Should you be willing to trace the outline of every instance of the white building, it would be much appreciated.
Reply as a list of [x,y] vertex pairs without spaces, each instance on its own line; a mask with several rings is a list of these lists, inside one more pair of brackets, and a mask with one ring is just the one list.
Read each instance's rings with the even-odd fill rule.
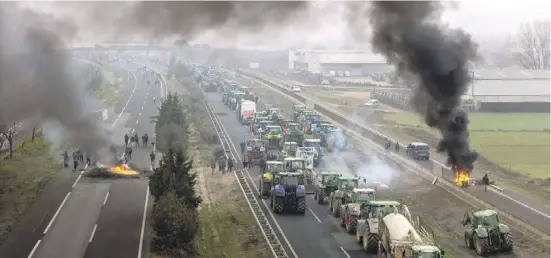
[[303,69],[318,73],[328,73],[332,71],[337,72],[349,72],[351,77],[352,76],[358,77],[367,75],[370,73],[386,73],[392,71],[392,66],[388,64],[383,56],[374,54],[370,52],[362,50],[289,50],[289,69]]

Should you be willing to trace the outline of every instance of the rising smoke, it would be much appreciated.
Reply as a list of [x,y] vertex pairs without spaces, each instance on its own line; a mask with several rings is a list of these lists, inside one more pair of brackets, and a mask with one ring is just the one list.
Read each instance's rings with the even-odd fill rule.
[[91,118],[85,105],[85,93],[83,87],[79,85],[73,75],[72,60],[69,53],[64,50],[65,45],[63,40],[73,37],[78,29],[69,22],[56,19],[52,16],[19,8],[16,3],[0,3],[0,125],[9,127],[13,123],[34,119],[33,123],[39,124],[46,123],[44,128],[46,137],[50,136],[50,140],[58,143],[62,141],[83,149],[86,153],[99,155],[98,151],[109,144],[109,140],[101,126]]
[[413,103],[415,110],[424,116],[426,124],[431,127],[436,128],[441,132],[442,138],[437,147],[438,152],[447,152],[449,164],[455,164],[464,169],[472,170],[478,154],[470,148],[468,129],[468,114],[460,108],[461,95],[465,92],[470,79],[470,74],[468,70],[468,63],[476,57],[477,47],[468,34],[461,30],[448,28],[439,22],[442,7],[439,2],[406,2],[382,1],[372,2],[369,14],[372,31],[372,46],[375,51],[385,55],[388,60],[395,65],[399,73],[403,74],[408,72],[416,76],[419,86],[414,90]]

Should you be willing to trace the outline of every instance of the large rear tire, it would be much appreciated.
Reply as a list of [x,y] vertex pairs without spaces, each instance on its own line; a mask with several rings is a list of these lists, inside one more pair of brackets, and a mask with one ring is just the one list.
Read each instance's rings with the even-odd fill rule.
[[274,198],[273,211],[274,213],[278,214],[282,212],[283,210],[283,200],[279,198]]
[[505,252],[509,252],[513,250],[514,243],[513,240],[511,233],[506,233],[502,235],[503,239],[504,243],[503,241],[502,251]]
[[374,254],[378,252],[379,244],[379,239],[377,234],[369,233],[370,232],[366,232],[364,233],[363,242],[363,249],[368,253]]
[[467,248],[471,250],[474,249],[473,243],[472,234],[470,234],[467,232],[465,232],[464,237],[465,244]]
[[356,217],[352,217],[354,218],[351,218],[350,224],[349,224],[347,228],[346,228],[348,233],[353,234],[355,233],[357,229],[358,221]]
[[305,214],[306,208],[306,199],[304,198],[299,198],[297,201],[297,212],[300,214]]
[[480,256],[482,256],[486,257],[489,255],[490,251],[490,247],[489,243],[488,238],[481,238],[476,235],[474,237],[474,244],[476,253]]
[[317,203],[319,204],[323,204],[324,202],[324,197],[323,192],[318,193],[316,195]]
[[338,217],[340,216],[341,208],[341,200],[339,199],[335,199],[332,204],[332,214],[334,217]]

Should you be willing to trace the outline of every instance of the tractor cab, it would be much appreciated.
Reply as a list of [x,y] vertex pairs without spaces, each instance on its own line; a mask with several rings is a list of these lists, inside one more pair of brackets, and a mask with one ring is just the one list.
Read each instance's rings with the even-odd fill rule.
[[270,108],[268,111],[269,116],[270,115],[274,115],[274,114],[278,116],[281,115],[281,109],[273,107],[274,108]]
[[[320,174],[321,178],[320,182],[323,187],[332,187],[336,189],[338,186],[339,179],[341,176],[341,174],[337,172],[321,172]],[[333,190],[329,191],[332,192],[332,191]]]
[[266,164],[267,165],[266,168],[267,172],[273,174],[278,175],[279,173],[284,171],[283,166],[283,162],[279,161],[267,161]]
[[360,179],[356,177],[346,176],[341,176],[339,179],[338,185],[338,189],[340,190],[347,191],[351,191],[354,189],[358,188],[359,180]]
[[254,115],[254,121],[259,121],[257,120],[261,117],[266,117],[266,115],[264,111],[260,111],[262,112],[255,112]]
[[276,179],[276,184],[284,185],[289,186],[293,186],[304,185],[304,176],[302,173],[294,172],[281,172]]
[[265,153],[265,151],[264,142],[257,138],[253,138],[248,140],[246,144],[247,148],[246,151],[247,151],[247,155],[253,155],[253,163],[255,164],[259,164],[260,160]]
[[304,159],[298,158],[289,157],[284,159],[284,169],[287,171],[294,172],[305,171],[306,167],[306,163]]
[[272,121],[268,120],[261,120],[260,122],[259,120],[259,125],[258,127],[259,133],[263,133],[263,134],[267,133],[267,127],[271,126],[273,123]]
[[297,151],[298,145],[296,142],[285,142],[283,148],[284,155],[290,157],[295,157]]
[[493,210],[479,210],[481,211],[470,212],[466,212],[462,221],[463,226],[467,226],[465,232],[465,243],[469,249],[474,249],[479,256],[487,256],[492,252],[510,252],[513,248],[513,239],[509,227],[501,222],[498,213]]
[[351,198],[350,202],[355,203],[367,203],[371,201],[375,200],[375,190],[370,188],[354,188],[352,191],[350,198]]

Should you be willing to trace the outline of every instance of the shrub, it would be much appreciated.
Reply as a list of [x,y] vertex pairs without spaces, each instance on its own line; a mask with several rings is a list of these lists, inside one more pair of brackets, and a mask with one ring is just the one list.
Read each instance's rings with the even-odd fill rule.
[[154,251],[176,257],[189,257],[196,254],[195,245],[195,236],[199,226],[198,222],[197,211],[187,208],[183,199],[179,198],[174,191],[170,191],[165,195],[159,198],[154,206],[152,216],[152,227],[155,233],[152,240]]

